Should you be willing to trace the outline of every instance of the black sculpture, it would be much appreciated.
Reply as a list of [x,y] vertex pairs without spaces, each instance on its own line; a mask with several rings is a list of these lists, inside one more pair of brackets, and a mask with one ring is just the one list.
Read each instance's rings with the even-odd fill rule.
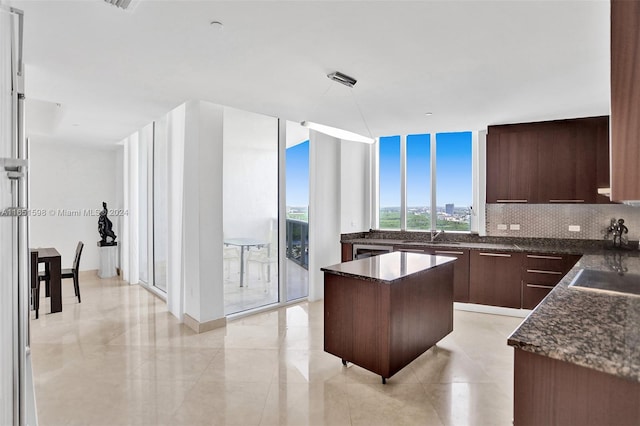
[[626,245],[626,237],[623,235],[628,233],[628,228],[624,224],[625,220],[621,218],[617,220],[614,217],[611,221],[610,225],[607,229],[607,235],[613,234],[613,247],[622,247]]
[[[103,209],[100,213],[98,223],[98,230],[101,237],[101,241],[99,243],[100,246],[104,246],[115,245],[115,239],[117,238],[115,234],[112,230],[112,223],[107,216],[108,211],[106,202],[102,202]],[[107,237],[111,237],[111,241],[107,241]]]

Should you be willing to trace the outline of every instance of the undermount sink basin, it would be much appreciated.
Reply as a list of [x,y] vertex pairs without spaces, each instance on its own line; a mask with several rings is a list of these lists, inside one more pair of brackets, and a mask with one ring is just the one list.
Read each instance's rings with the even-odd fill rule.
[[611,294],[618,294],[640,296],[640,274],[617,273],[610,271],[604,271],[585,269],[581,269],[569,285],[569,287],[575,289],[601,292]]
[[439,241],[422,241],[408,240],[404,240],[406,241],[402,241],[402,243],[410,243],[422,245],[458,245],[461,243],[459,242]]

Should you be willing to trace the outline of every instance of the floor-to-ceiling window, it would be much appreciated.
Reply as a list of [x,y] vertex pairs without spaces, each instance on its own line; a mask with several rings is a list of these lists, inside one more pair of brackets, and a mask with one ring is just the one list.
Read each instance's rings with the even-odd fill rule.
[[457,132],[453,133],[437,133],[436,158],[436,192],[438,209],[436,230],[464,231],[470,231],[470,217],[472,202],[472,132]]
[[262,115],[225,107],[223,125],[223,200],[224,288],[225,314],[231,314],[274,303],[279,302],[278,239],[278,119]]
[[155,124],[155,135],[153,145],[153,257],[154,265],[153,272],[154,274],[153,285],[160,290],[166,292],[167,288],[168,237],[168,138],[167,119],[166,116]]
[[309,139],[308,129],[292,122],[287,122],[286,172],[286,280],[286,301],[290,301],[303,298],[308,296],[308,262],[309,254],[308,250],[309,224],[308,210],[309,198]]
[[[472,132],[452,132],[433,135],[426,134],[410,135],[403,139],[399,136],[381,137],[379,141],[379,221],[378,228],[384,229],[470,231],[470,217],[472,202]],[[407,194],[403,201],[402,197],[403,191]],[[406,220],[402,223],[403,213]]]
[[401,207],[400,184],[401,175],[400,172],[400,157],[401,140],[400,136],[392,136],[388,137],[380,137],[379,142],[379,203],[380,207],[379,214],[379,229],[400,229],[400,211]]
[[408,135],[406,141],[406,205],[407,203],[406,220],[407,224],[406,229],[411,230],[431,230],[431,166],[430,143],[430,135],[426,134],[420,135]]
[[138,250],[139,256],[139,281],[145,284],[150,283],[149,276],[149,230],[149,215],[150,211],[149,207],[150,189],[150,172],[152,168],[149,166],[152,159],[153,123],[141,131],[139,136],[138,167],[139,198],[138,203],[139,214],[138,219],[138,236],[139,246]]

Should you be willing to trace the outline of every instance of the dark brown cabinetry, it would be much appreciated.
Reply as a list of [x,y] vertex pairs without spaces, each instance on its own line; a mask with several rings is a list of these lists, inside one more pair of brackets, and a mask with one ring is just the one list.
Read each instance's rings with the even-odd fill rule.
[[454,263],[454,281],[453,285],[454,289],[454,301],[459,302],[469,302],[469,250],[457,249],[439,249],[431,248],[424,251],[428,254],[454,257],[457,259]]
[[420,253],[453,257],[457,259],[454,263],[454,301],[459,302],[469,302],[469,249],[463,249],[435,248],[422,246],[418,247],[394,246],[394,251],[398,251]]
[[353,260],[353,244],[349,243],[341,243],[341,262],[345,262]]
[[582,425],[586,426],[617,425],[637,425],[640,418],[640,383],[634,380],[629,380],[574,364],[529,352],[516,348],[514,366],[514,426],[537,425]]
[[471,250],[470,257],[469,302],[474,303],[514,308],[521,308],[521,253],[509,252],[481,251]]
[[[342,359],[344,363],[351,362],[380,375],[385,379],[390,377],[412,361],[453,330],[453,262],[449,261],[436,263],[430,256],[418,256],[411,254],[390,253],[372,258],[356,260],[323,269],[325,294],[324,309],[324,350]],[[397,277],[390,281],[370,280],[378,270],[387,271],[398,271]],[[422,270],[404,276],[400,271],[412,268],[412,264],[422,262],[426,265],[430,265],[433,260],[434,266],[422,266]],[[341,265],[352,265],[351,276],[337,275],[335,271],[341,271]],[[355,276],[354,270],[361,270],[363,275]]]
[[580,256],[576,255],[566,255],[533,253],[524,254],[523,262],[522,277],[522,309],[534,309],[574,265],[579,260]]
[[640,137],[640,83],[640,29],[640,1],[612,0],[611,5],[611,163],[612,167],[611,180],[611,199],[616,201],[629,200],[640,200],[640,145],[638,141]]
[[608,187],[608,117],[599,117],[495,126],[489,126],[487,137],[487,175],[486,198],[488,203],[585,203],[608,202],[608,198],[598,195],[598,187]]
[[488,203],[523,203],[532,202],[537,197],[536,190],[536,181],[538,173],[538,144],[536,132],[520,131],[516,128],[506,129],[500,129],[490,126],[487,138],[487,180],[486,195]]

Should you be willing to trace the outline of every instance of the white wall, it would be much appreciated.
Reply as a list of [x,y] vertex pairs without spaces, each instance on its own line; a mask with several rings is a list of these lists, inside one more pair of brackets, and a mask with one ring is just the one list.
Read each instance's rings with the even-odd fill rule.
[[222,202],[223,178],[222,172],[223,134],[223,107],[211,103],[191,101],[186,104],[185,124],[184,181],[184,215],[183,219],[184,245],[184,283],[185,289],[184,312],[201,324],[224,317],[223,252],[222,248],[223,228]]
[[[36,139],[31,139],[30,156],[31,177],[30,188],[30,201],[32,210],[43,210],[47,214],[43,216],[32,216],[30,223],[30,247],[55,247],[62,254],[62,268],[71,267],[77,243],[81,239],[85,244],[80,265],[80,270],[94,270],[99,268],[99,257],[96,243],[100,240],[98,229],[98,215],[87,215],[84,210],[101,211],[103,201],[107,202],[109,209],[118,207],[118,192],[116,188],[116,174],[121,172],[121,167],[117,163],[117,148],[102,148],[73,145],[40,143]],[[110,215],[116,235],[120,235],[118,216]]]
[[309,300],[314,301],[324,298],[324,274],[319,268],[341,262],[340,234],[341,212],[341,181],[340,177],[341,163],[341,141],[335,138],[310,130],[310,194],[309,217]]
[[340,186],[341,196],[340,200],[341,222],[341,233],[369,231],[371,221],[370,214],[371,192],[370,169],[370,158],[373,145],[349,141],[342,141],[340,145],[341,156],[340,163]]

